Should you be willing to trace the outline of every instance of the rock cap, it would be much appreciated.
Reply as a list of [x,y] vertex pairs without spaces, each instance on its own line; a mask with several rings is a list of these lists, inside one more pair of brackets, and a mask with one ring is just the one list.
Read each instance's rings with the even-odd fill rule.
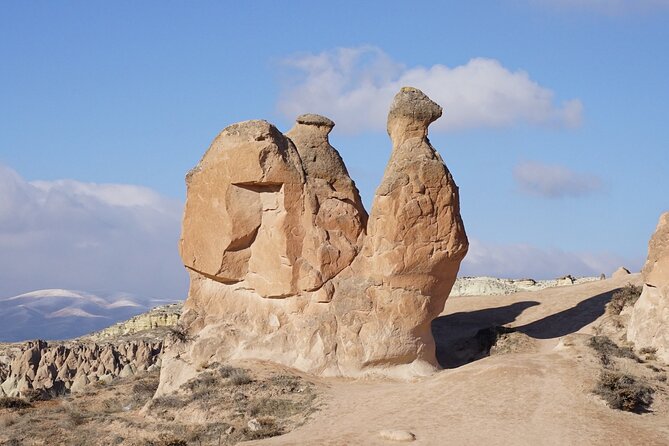
[[315,114],[302,114],[295,119],[298,124],[308,125],[323,126],[331,129],[335,126],[335,122],[326,117],[321,115]]

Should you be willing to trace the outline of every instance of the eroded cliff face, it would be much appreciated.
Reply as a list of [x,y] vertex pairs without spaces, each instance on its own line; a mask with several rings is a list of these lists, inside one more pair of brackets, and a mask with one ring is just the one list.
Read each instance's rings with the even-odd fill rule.
[[163,340],[134,339],[111,343],[98,343],[72,341],[65,343],[59,342],[31,341],[26,343],[6,345],[0,349],[0,396],[51,397],[82,390],[86,385],[100,381],[108,383],[116,377],[127,377],[141,372],[158,368],[161,362],[160,357],[163,351]]
[[182,303],[177,303],[154,308],[150,311],[114,325],[98,332],[67,341],[45,341],[39,340],[20,343],[0,344],[0,396],[49,397],[83,390],[85,386],[99,381],[108,382],[118,377],[125,377],[159,368],[166,343],[175,342],[174,328],[181,313]]
[[328,136],[335,123],[319,115],[303,115],[285,136],[267,121],[247,121],[228,127],[219,134],[196,168],[187,174],[188,191],[179,250],[192,280],[182,322],[192,340],[174,347],[166,356],[161,376],[161,390],[173,389],[194,375],[198,362],[239,358],[267,359],[315,374],[355,376],[372,372],[400,376],[430,373],[437,365],[429,322],[440,313],[469,246],[460,215],[458,189],[443,161],[427,139],[428,125],[441,115],[442,109],[416,88],[403,88],[395,97],[388,116],[388,132],[393,143],[392,154],[368,217],[356,188],[338,152],[329,143]]
[[628,340],[634,342],[637,348],[652,348],[657,349],[656,356],[669,364],[669,211],[661,216],[655,232],[650,240],[647,260],[642,270],[642,276],[644,284],[641,296],[635,304],[633,310],[627,333]]

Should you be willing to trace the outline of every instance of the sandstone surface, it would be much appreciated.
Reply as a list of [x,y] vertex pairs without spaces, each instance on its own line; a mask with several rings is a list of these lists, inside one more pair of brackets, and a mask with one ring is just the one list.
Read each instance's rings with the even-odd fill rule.
[[618,278],[626,276],[630,274],[630,271],[626,268],[625,267],[621,266],[613,272],[611,277],[616,278]]
[[47,341],[40,340],[18,343],[0,344],[0,396],[52,396],[81,391],[89,384],[99,381],[109,381],[116,377],[125,377],[160,368],[164,347],[174,336],[172,329],[181,314],[182,303],[177,303],[154,308],[148,312],[94,333],[67,341]]
[[0,396],[51,397],[81,390],[91,382],[110,380],[117,376],[128,376],[147,370],[151,367],[160,365],[160,359],[163,349],[163,342],[159,340],[136,339],[119,342],[99,344],[86,342],[72,342],[66,343],[39,341],[31,341],[21,344],[10,344],[0,348]]
[[669,212],[665,212],[660,218],[655,232],[649,241],[648,258],[642,270],[643,287],[642,294],[634,306],[627,334],[628,339],[633,342],[637,348],[650,348],[657,349],[656,355],[669,364]]
[[370,373],[403,376],[431,373],[438,366],[429,324],[441,312],[469,243],[460,217],[458,189],[443,161],[427,139],[428,125],[442,115],[442,108],[417,89],[405,87],[395,97],[388,116],[388,131],[394,147],[369,216],[338,152],[329,143],[328,136],[335,123],[319,115],[301,115],[293,129],[283,135],[267,121],[247,121],[229,126],[218,135],[198,165],[187,174],[187,198],[179,251],[192,279],[181,322],[190,340],[172,348],[165,357],[159,393],[174,388],[193,376],[199,362],[247,358],[270,360],[315,374],[330,376],[357,376]]

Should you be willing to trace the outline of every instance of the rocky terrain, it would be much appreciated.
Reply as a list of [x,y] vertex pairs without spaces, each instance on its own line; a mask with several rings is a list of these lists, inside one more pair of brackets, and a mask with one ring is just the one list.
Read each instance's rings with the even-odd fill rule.
[[66,341],[46,341],[40,340],[21,343],[0,344],[0,396],[18,396],[42,399],[46,399],[72,392],[80,392],[88,385],[100,382],[107,383],[118,377],[128,377],[138,373],[156,371],[160,366],[165,343],[175,336],[173,329],[180,315],[182,304],[172,304],[155,308],[148,312],[89,335]]
[[249,121],[226,127],[187,178],[188,194],[179,251],[192,280],[186,303],[162,308],[73,341],[3,344],[0,349],[0,445],[110,445],[165,446],[238,444],[296,445],[482,444],[669,445],[669,342],[667,312],[669,305],[669,213],[663,215],[649,244],[648,259],[640,275],[621,268],[607,278],[563,278],[547,281],[455,277],[469,245],[459,213],[458,189],[443,161],[427,139],[427,128],[443,110],[417,89],[406,87],[397,94],[390,108],[387,128],[394,148],[369,216],[339,155],[327,139],[335,123],[320,115],[303,115],[285,136],[267,121]]
[[561,278],[550,280],[518,279],[508,279],[488,277],[463,277],[456,279],[450,294],[450,296],[471,296],[494,295],[502,295],[511,294],[524,291],[536,291],[551,287],[566,286],[601,280],[601,277],[584,277],[574,278],[571,276],[566,276]]

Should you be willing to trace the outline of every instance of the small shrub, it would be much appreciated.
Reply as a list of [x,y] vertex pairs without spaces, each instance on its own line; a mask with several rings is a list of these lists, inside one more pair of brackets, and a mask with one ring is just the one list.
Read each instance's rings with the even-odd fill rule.
[[230,383],[236,386],[248,384],[254,381],[253,380],[245,369],[234,369],[228,376]]
[[179,325],[174,325],[176,326],[169,327],[169,332],[172,338],[176,341],[182,343],[186,343],[191,339],[188,334],[186,330],[183,326]]
[[634,305],[640,296],[642,291],[642,287],[633,285],[629,282],[626,286],[613,293],[612,297],[606,308],[609,313],[614,315],[618,315],[628,306]]
[[650,387],[640,382],[634,377],[630,375],[607,371],[603,371],[600,375],[595,391],[595,393],[602,397],[611,408],[626,411],[639,413],[644,411],[649,407],[652,402],[652,397],[654,390]]
[[77,410],[70,409],[67,412],[69,422],[74,426],[79,426],[85,423],[86,423],[87,419],[86,419],[85,415]]
[[246,427],[241,431],[244,437],[249,440],[254,440],[272,437],[280,435],[284,433],[283,429],[279,426],[273,418],[267,417],[265,418],[258,418],[257,421],[261,424],[261,428],[254,431]]
[[300,379],[297,377],[289,375],[275,375],[270,378],[270,382],[275,385],[280,386],[284,390],[289,392],[293,392],[297,390],[300,386]]
[[639,350],[640,355],[641,354],[654,354],[657,352],[657,348],[651,347],[644,347]]
[[145,441],[144,446],[188,446],[187,440],[180,439],[170,436],[165,435],[161,435],[157,440],[149,440]]
[[33,406],[29,402],[21,398],[11,397],[0,397],[0,409],[10,409],[14,410],[30,408]]
[[475,338],[478,344],[480,353],[486,356],[490,354],[491,349],[503,335],[516,332],[516,329],[502,326],[493,326],[481,329],[476,333]]
[[134,394],[149,395],[154,395],[158,387],[159,383],[158,379],[152,379],[150,380],[143,380],[139,381],[133,385],[133,390],[132,388]]
[[204,372],[206,373],[201,373],[196,377],[183,384],[181,388],[186,388],[191,391],[194,391],[212,387],[216,385],[218,381],[214,374],[211,372]]
[[169,408],[177,409],[185,406],[185,402],[177,396],[169,395],[156,398],[152,401],[152,407]]
[[611,363],[611,357],[628,358],[640,362],[640,360],[630,347],[620,347],[609,338],[605,336],[593,336],[588,340],[588,345],[596,351],[601,362],[605,366],[609,366]]
[[290,416],[297,412],[299,408],[297,404],[290,400],[278,398],[262,398],[262,399],[255,401],[249,406],[248,411],[250,416],[263,415],[268,416],[272,416],[280,418],[285,418]]

